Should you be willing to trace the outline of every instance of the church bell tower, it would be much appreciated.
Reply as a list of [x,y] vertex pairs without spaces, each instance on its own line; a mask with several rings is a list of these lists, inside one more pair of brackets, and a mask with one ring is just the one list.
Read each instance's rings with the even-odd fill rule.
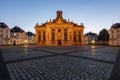
[[58,17],[62,18],[62,11],[57,11],[57,19]]

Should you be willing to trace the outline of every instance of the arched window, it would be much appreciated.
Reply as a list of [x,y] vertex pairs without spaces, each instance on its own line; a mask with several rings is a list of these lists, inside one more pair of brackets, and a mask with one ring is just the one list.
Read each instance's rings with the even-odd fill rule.
[[75,43],[77,41],[76,32],[77,31],[74,31],[73,36],[74,39],[73,40]]
[[52,32],[56,30],[52,29]]
[[81,34],[79,30],[78,35],[78,41],[81,41]]
[[55,41],[55,30],[53,28],[51,33],[52,37],[52,41]]
[[44,30],[43,35],[43,41],[46,41],[46,35]]
[[61,29],[58,29],[58,32],[61,32]]
[[67,29],[65,29],[64,32],[64,41],[67,41]]
[[38,35],[38,42],[42,41],[41,40],[41,32],[39,32]]
[[70,31],[69,35],[70,33],[70,40],[72,40],[72,36]]
[[55,32],[52,32],[52,41],[55,41]]

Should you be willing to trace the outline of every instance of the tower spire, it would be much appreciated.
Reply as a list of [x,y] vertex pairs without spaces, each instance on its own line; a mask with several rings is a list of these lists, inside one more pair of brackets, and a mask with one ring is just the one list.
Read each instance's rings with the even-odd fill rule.
[[61,17],[62,19],[62,11],[57,11],[57,17]]

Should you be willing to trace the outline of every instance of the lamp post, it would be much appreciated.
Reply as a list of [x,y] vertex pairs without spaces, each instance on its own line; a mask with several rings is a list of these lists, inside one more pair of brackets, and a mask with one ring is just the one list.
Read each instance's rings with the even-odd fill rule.
[[14,39],[13,37],[14,40],[13,45],[16,45],[16,40],[15,42],[16,34],[15,32],[13,35]]
[[95,40],[92,40],[92,44],[95,44]]

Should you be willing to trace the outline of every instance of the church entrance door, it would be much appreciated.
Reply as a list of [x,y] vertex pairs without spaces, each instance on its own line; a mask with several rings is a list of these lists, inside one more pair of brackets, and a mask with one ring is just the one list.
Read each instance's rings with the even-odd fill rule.
[[58,40],[58,45],[62,45],[61,40]]
[[13,45],[16,45],[16,41],[14,39]]

